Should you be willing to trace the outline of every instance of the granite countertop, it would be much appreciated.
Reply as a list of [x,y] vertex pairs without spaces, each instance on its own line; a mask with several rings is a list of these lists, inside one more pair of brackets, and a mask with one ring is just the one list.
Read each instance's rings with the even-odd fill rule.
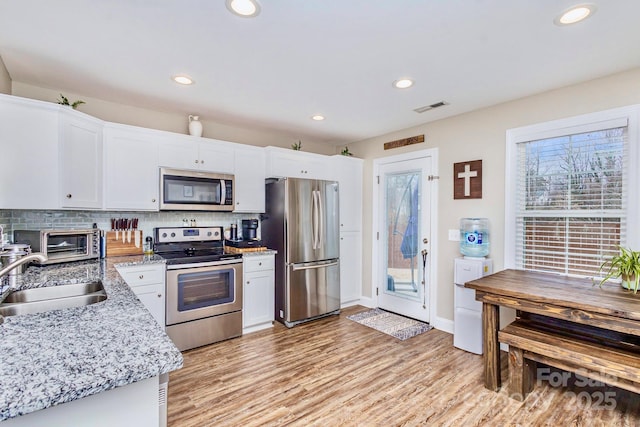
[[259,251],[243,252],[242,254],[244,259],[245,258],[255,256],[275,255],[277,252],[276,250],[268,249],[266,250]]
[[29,268],[18,280],[18,289],[78,283],[101,279],[107,295],[106,301],[86,306],[26,315],[6,317],[0,328],[0,421],[92,395],[182,368],[183,360],[180,352],[116,271],[115,266],[165,262],[158,256],[130,256]]

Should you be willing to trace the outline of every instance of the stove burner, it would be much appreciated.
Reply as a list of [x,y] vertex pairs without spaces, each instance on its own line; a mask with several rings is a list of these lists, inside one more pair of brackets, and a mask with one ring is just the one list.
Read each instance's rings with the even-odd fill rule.
[[[163,241],[154,245],[155,253],[166,260],[168,265],[206,263],[208,264],[231,259],[237,259],[242,258],[242,254],[225,254],[223,241],[219,238],[215,238],[207,239],[206,233],[194,233],[198,236],[203,236],[203,240],[195,240],[189,236],[193,234],[192,230],[201,230],[198,228],[189,228],[185,230],[190,232],[185,234],[189,237],[188,241],[184,241],[177,228],[171,228],[170,230],[178,235],[174,238],[165,237]],[[205,230],[217,230],[217,233],[212,233],[212,236],[216,235],[220,236],[222,232],[222,227],[209,227]],[[167,229],[155,229],[156,241],[157,242],[162,233],[167,233]]]

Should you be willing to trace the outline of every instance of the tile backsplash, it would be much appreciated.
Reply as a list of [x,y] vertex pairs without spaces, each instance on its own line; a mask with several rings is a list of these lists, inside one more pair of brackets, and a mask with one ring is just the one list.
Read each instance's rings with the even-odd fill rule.
[[[23,229],[30,230],[53,229],[91,228],[95,222],[99,229],[109,230],[111,226],[111,218],[139,218],[138,228],[143,230],[143,236],[153,236],[153,229],[157,227],[163,227],[182,226],[184,220],[195,220],[197,226],[222,226],[227,231],[232,223],[238,224],[239,234],[241,230],[240,223],[241,219],[259,218],[259,214],[243,214],[212,212],[180,212],[176,211],[160,212],[84,211],[58,210],[54,211],[46,210],[0,210],[0,223],[8,240],[12,242],[13,230]],[[260,236],[260,228],[257,235]]]

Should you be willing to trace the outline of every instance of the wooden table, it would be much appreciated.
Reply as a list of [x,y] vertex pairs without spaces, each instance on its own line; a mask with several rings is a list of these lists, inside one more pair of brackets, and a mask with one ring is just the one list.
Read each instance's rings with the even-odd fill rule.
[[532,313],[636,336],[640,336],[640,295],[623,289],[617,284],[606,284],[600,287],[590,279],[568,277],[560,275],[516,270],[504,270],[497,273],[466,283],[465,287],[476,290],[476,300],[483,302],[484,383],[486,388],[496,391],[501,387],[500,360],[498,333],[500,323],[499,306],[509,307],[523,312]]

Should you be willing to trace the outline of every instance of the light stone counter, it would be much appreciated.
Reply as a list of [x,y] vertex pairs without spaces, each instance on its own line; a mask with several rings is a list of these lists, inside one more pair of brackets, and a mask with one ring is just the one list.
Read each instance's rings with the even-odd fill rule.
[[19,289],[84,282],[101,279],[107,295],[106,301],[86,306],[35,314],[6,317],[0,328],[0,421],[99,393],[173,371],[182,367],[183,359],[179,351],[116,271],[114,265],[134,265],[144,263],[164,263],[158,256],[136,256],[62,264],[43,267],[30,267],[21,277],[18,284]]

